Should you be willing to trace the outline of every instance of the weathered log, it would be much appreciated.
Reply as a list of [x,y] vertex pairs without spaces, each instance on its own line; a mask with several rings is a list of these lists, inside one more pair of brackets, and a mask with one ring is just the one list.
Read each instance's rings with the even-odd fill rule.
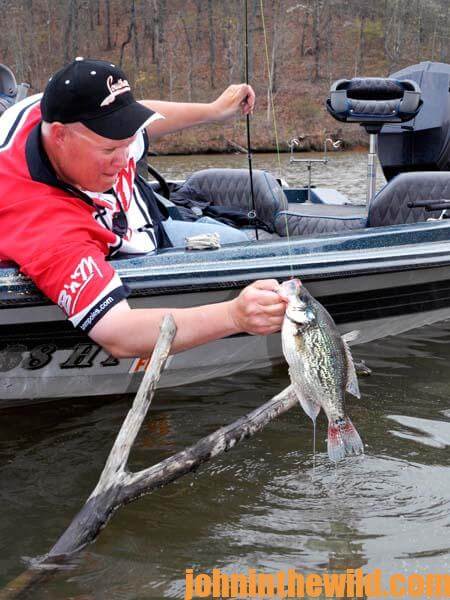
[[120,465],[119,469],[112,473],[112,486],[98,484],[84,506],[63,535],[48,554],[47,559],[64,556],[79,551],[88,543],[94,540],[112,515],[119,507],[155,490],[198,468],[202,464],[221,453],[229,450],[242,440],[250,437],[262,429],[265,425],[299,403],[291,385],[276,396],[258,408],[229,425],[221,428],[190,447],[148,468],[136,473],[130,473]]
[[171,482],[194,470],[212,458],[231,449],[239,442],[254,435],[275,418],[299,403],[293,388],[289,386],[267,402],[231,424],[217,430],[190,447],[148,468],[136,473],[127,472],[126,464],[134,441],[149,407],[160,374],[170,351],[170,346],[176,331],[172,317],[166,317],[161,328],[161,333],[150,363],[133,404],[120,430],[97,485],[81,510],[47,555],[42,558],[37,565],[22,574],[0,591],[0,600],[9,600],[17,598],[34,584],[47,577],[59,568],[59,564],[94,540],[113,514],[119,507]]
[[162,322],[161,329],[152,357],[130,410],[119,432],[96,487],[81,510],[47,555],[35,560],[35,564],[0,590],[0,600],[10,600],[18,598],[33,586],[47,579],[58,569],[60,560],[78,551],[95,538],[100,530],[108,521],[112,513],[118,506],[116,498],[120,489],[120,483],[126,473],[126,465],[132,446],[150,405],[157,383],[170,351],[171,345],[176,333],[176,328],[172,315],[167,315]]
[[232,148],[236,151],[240,153],[246,154],[248,153],[247,149],[233,141],[223,136],[224,141]]
[[138,473],[128,474],[118,498],[123,505],[166,484],[196,469],[202,464],[218,455],[231,449],[239,442],[256,434],[267,424],[274,419],[298,404],[298,400],[291,385],[261,406],[227,426],[221,428],[201,440],[192,446]]
[[[114,511],[122,505],[126,504],[167,484],[196,469],[202,464],[214,457],[233,448],[238,442],[250,437],[265,427],[270,421],[298,405],[298,400],[291,385],[261,406],[229,425],[221,428],[203,438],[194,445],[164,460],[149,468],[136,473],[122,473],[120,481],[122,487],[118,488],[112,498],[108,487],[95,497],[91,495],[86,504],[60,539],[41,563],[42,567],[50,561],[61,560],[70,553],[65,549],[70,548],[71,555],[83,548],[89,541],[93,541]],[[35,580],[31,579],[32,575],[23,574],[0,593],[0,600],[10,600],[19,596],[16,583],[20,579],[28,578],[27,588],[43,576],[37,573]],[[78,535],[80,527],[84,534],[82,538]],[[95,526],[89,531],[85,531],[87,526]],[[94,518],[91,517],[93,511],[98,511]],[[12,594],[6,595],[9,588]],[[80,544],[77,548],[73,542]],[[96,490],[101,488],[97,485]]]
[[98,483],[83,507],[66,530],[47,555],[49,560],[56,556],[68,555],[78,551],[95,538],[100,530],[107,522],[112,514],[121,504],[119,498],[122,487],[126,485],[129,475],[126,468],[127,461],[133,444],[149,408],[158,381],[170,351],[171,345],[176,333],[176,325],[171,315],[167,315],[162,322],[160,335],[152,355],[150,363],[139,388],[132,406],[126,417],[118,434]]
[[7,584],[4,588],[0,590],[0,600],[15,600],[19,598],[32,587],[44,581],[53,573],[57,570],[56,566],[54,569],[47,569],[47,570],[31,568],[25,571],[13,580]]

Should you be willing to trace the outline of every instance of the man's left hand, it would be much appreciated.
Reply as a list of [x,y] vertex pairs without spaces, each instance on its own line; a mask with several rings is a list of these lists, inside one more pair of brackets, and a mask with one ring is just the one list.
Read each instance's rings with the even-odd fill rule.
[[236,85],[230,85],[211,105],[213,112],[213,119],[216,121],[225,121],[239,114],[247,115],[253,113],[255,102],[255,93],[252,87],[246,84],[240,84]]

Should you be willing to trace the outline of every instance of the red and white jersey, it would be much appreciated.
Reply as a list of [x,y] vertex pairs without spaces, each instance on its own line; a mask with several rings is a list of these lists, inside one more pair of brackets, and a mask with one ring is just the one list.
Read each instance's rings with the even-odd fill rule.
[[129,292],[106,259],[119,251],[129,253],[148,253],[156,248],[157,240],[150,212],[135,180],[137,162],[147,150],[147,138],[144,130],[131,147],[128,166],[120,172],[114,188],[102,194],[79,190],[58,180],[42,145],[40,131],[41,124],[40,95],[28,98],[7,110],[0,119],[0,260],[15,261],[22,273],[30,277],[44,294],[63,309],[73,324],[87,332],[109,309],[127,296]]

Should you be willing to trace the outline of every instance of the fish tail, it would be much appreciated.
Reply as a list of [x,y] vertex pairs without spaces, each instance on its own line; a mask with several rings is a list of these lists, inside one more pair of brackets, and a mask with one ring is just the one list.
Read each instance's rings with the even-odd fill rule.
[[327,445],[329,457],[334,463],[349,455],[356,455],[364,453],[364,447],[361,439],[356,429],[348,416],[333,422],[329,421]]

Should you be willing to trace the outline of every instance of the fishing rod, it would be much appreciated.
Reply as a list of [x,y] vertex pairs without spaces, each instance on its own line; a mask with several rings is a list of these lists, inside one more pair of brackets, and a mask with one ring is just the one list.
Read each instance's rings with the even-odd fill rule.
[[[251,144],[250,129],[250,114],[246,114],[246,121],[247,143],[247,153],[249,173],[251,198],[251,209],[248,213],[249,221],[254,221],[255,236],[257,241],[259,239],[256,216],[257,218],[254,192],[253,177]],[[245,74],[246,84],[249,85],[249,79],[248,64],[249,60],[248,53],[248,0],[244,0],[245,12]]]
[[[269,87],[268,86],[269,105],[271,108],[275,139],[279,175],[280,181],[282,177],[282,172],[280,156],[280,148],[277,125],[273,93],[273,80],[270,65],[267,35],[267,33],[265,22],[263,0],[260,0],[261,17],[264,37],[264,46],[266,58],[266,64]],[[284,213],[285,228],[287,241],[287,245],[289,256],[289,263],[291,274],[291,278],[295,278],[292,259],[291,245],[288,220],[287,215],[287,211],[283,211]]]

